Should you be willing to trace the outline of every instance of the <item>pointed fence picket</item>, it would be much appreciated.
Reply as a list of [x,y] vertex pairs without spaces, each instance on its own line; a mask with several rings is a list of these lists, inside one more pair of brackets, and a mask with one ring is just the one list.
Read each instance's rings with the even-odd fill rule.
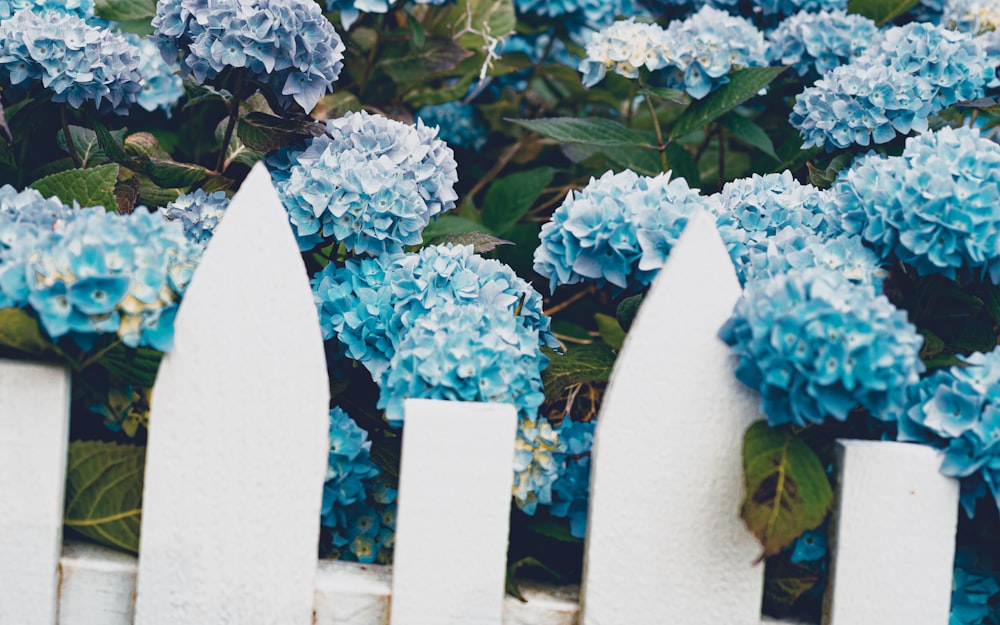
[[[693,218],[648,296],[615,366],[598,425],[584,578],[580,588],[526,585],[527,604],[502,594],[516,416],[511,406],[431,401],[407,401],[395,567],[316,560],[327,438],[326,368],[311,293],[282,208],[261,165],[245,181],[211,244],[177,316],[175,351],[165,358],[153,397],[139,558],[80,543],[62,544],[60,526],[68,415],[67,374],[50,366],[0,361],[0,625],[175,625],[230,624],[405,625],[474,623],[486,625],[759,624],[762,574],[753,540],[736,516],[742,494],[740,443],[743,431],[758,416],[757,401],[732,378],[730,356],[715,334],[740,292],[717,232],[707,216]],[[841,442],[838,499],[831,531],[832,561],[825,619],[826,625],[946,625],[959,494],[956,481],[940,476],[938,452],[914,444]]]

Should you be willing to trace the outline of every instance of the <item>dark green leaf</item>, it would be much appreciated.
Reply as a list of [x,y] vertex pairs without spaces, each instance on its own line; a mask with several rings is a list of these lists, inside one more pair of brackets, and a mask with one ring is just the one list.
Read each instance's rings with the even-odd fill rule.
[[937,334],[926,328],[921,328],[917,330],[924,337],[924,343],[919,353],[921,360],[925,361],[930,360],[942,355],[946,348],[946,344]]
[[206,168],[199,165],[168,160],[151,158],[140,162],[138,169],[157,185],[168,188],[172,187],[183,188],[191,187],[216,174]]
[[983,300],[988,312],[995,323],[1000,324],[1000,286],[986,283],[984,291]]
[[642,95],[651,96],[680,104],[687,105],[691,103],[691,97],[684,92],[680,90],[662,87],[642,87],[639,91]]
[[741,517],[763,546],[762,558],[776,554],[806,531],[819,527],[832,504],[832,491],[822,464],[814,452],[788,427],[771,428],[765,421],[757,421],[749,427],[744,436],[744,464],[745,494],[740,513]]
[[802,594],[813,588],[819,581],[819,577],[805,568],[797,565],[783,558],[768,559],[766,566],[767,570],[765,575],[764,602],[769,612],[780,617],[784,617]]
[[676,141],[671,141],[666,147],[666,152],[668,164],[674,176],[684,178],[691,187],[697,188],[701,188],[701,181],[698,167],[693,157],[687,149]]
[[466,74],[453,85],[441,87],[434,87],[427,85],[416,85],[408,91],[404,98],[407,103],[414,107],[419,107],[427,105],[437,105],[460,100],[468,91],[474,77],[472,74]]
[[456,67],[463,60],[473,55],[470,51],[448,39],[435,39],[430,41],[421,49],[403,57],[386,59],[377,65],[394,81],[399,84],[422,83],[428,75],[448,72]]
[[552,332],[559,338],[564,338],[573,339],[573,342],[589,343],[593,342],[593,339],[585,327],[562,319],[553,319],[551,325]]
[[620,350],[625,338],[625,332],[615,317],[597,312],[595,319],[601,337],[604,342],[614,350]]
[[616,314],[617,320],[620,325],[626,332],[629,330],[640,307],[644,296],[639,294],[623,299],[617,308]]
[[754,67],[736,71],[729,74],[730,81],[703,99],[692,104],[677,121],[672,128],[669,136],[673,139],[679,138],[705,126],[755,95],[788,68],[786,67]]
[[124,138],[123,146],[126,153],[134,157],[165,160],[171,159],[170,154],[160,145],[158,140],[153,134],[146,132],[137,132]]
[[491,251],[501,245],[514,245],[511,241],[504,240],[495,236],[478,231],[470,231],[461,233],[440,235],[431,240],[426,242],[426,245],[435,245],[449,243],[456,245],[472,245],[475,253],[482,254]]
[[139,183],[138,201],[145,205],[158,207],[164,206],[170,202],[175,200],[187,190],[180,188],[164,188],[157,185],[145,175],[137,175]]
[[496,179],[490,186],[485,196],[482,208],[482,219],[484,224],[494,232],[502,234],[516,223],[529,210],[545,188],[549,186],[556,172],[554,168],[544,166]]
[[460,0],[447,8],[440,22],[440,29],[436,33],[453,39],[460,45],[468,49],[479,49],[488,44],[486,37],[499,39],[513,33],[516,23],[516,18],[513,0]]
[[609,119],[597,118],[578,118],[557,117],[533,120],[527,119],[508,119],[507,121],[513,122],[541,135],[569,143],[581,143],[600,146],[621,147],[648,146],[655,144],[655,137],[650,133],[635,131]]
[[0,344],[10,347],[30,355],[37,356],[44,355],[53,351],[51,342],[44,336],[37,320],[25,310],[20,308],[2,308],[0,312]]
[[211,86],[198,83],[191,79],[185,79],[184,84],[184,88],[188,99],[181,109],[183,110],[200,103],[215,101],[224,102],[228,107],[228,102],[232,99],[232,95],[229,91],[222,89],[217,89]]
[[248,147],[265,153],[289,145],[298,143],[308,138],[322,136],[325,132],[324,126],[310,121],[302,121],[290,120],[258,112],[252,112],[239,120],[237,132],[240,140]]
[[103,206],[109,210],[115,210],[117,206],[114,191],[120,167],[113,163],[103,165],[86,169],[74,169],[50,175],[35,181],[30,186],[46,197],[55,196],[67,204],[77,201],[81,206]]
[[131,348],[119,343],[104,354],[95,364],[105,369],[128,384],[147,388],[152,387],[156,379],[158,368],[163,356],[161,352],[147,347]]
[[123,143],[123,136],[120,132],[118,135],[111,133],[96,115],[90,114],[89,119],[97,137],[98,142],[109,160],[117,163],[128,164],[129,159],[124,150]]
[[101,441],[74,441],[69,445],[65,516],[64,522],[66,526],[103,544],[138,553],[145,447],[125,445]]
[[[85,168],[93,165],[105,163],[108,159],[105,151],[100,145],[95,131],[75,125],[69,125],[69,133],[77,154],[81,161],[81,167]],[[69,154],[69,147],[63,132],[57,132],[56,139],[58,147]],[[124,141],[126,131],[122,129],[110,133],[116,144]]]
[[822,189],[827,189],[832,185],[841,171],[850,164],[853,154],[846,152],[833,157],[828,165],[825,169],[821,170],[812,165],[812,162],[806,164],[809,172],[809,181],[812,185]]
[[[646,147],[601,147],[601,152],[610,163],[614,164],[616,169],[631,169],[637,173],[648,176],[655,176],[662,173],[662,161],[659,151]],[[564,147],[591,147],[581,144],[564,144]]]
[[551,359],[549,366],[544,370],[542,376],[546,401],[551,402],[559,399],[566,389],[573,384],[604,382],[608,380],[615,360],[615,355],[611,348],[603,342],[596,343],[585,345],[570,345],[562,355],[546,348],[542,349]]
[[521,527],[534,533],[563,542],[576,543],[581,543],[583,539],[573,536],[570,531],[569,524],[566,519],[557,519],[548,514],[540,513],[532,516],[519,516],[517,520]]
[[732,136],[752,147],[756,148],[776,161],[781,160],[776,153],[771,139],[763,129],[752,120],[736,113],[725,116],[723,123]]
[[425,242],[436,239],[445,235],[454,235],[476,231],[481,231],[485,228],[482,224],[475,220],[452,214],[447,214],[439,217],[425,228],[422,235]]
[[918,4],[919,0],[849,0],[847,8],[848,13],[857,13],[875,21],[877,26],[881,26],[909,10]]
[[95,0],[94,12],[100,18],[113,21],[149,20],[156,15],[156,0]]
[[516,582],[517,571],[524,567],[541,569],[558,579],[560,574],[534,557],[524,557],[509,565],[507,571],[505,583],[506,592],[523,602],[527,601],[520,592]]

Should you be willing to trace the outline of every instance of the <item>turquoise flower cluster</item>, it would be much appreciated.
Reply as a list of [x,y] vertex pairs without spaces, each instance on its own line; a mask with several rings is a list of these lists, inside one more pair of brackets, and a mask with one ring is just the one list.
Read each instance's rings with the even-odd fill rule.
[[629,20],[614,23],[593,36],[587,45],[587,55],[580,63],[584,86],[592,86],[601,81],[609,69],[630,78],[637,78],[641,67],[654,71],[662,71],[666,85],[684,90],[695,99],[701,99],[728,81],[727,73],[737,69],[768,65],[767,48],[763,33],[747,20],[706,5],[686,20],[672,22],[666,30],[655,24],[641,23]]
[[991,565],[990,558],[985,554],[977,554],[974,548],[963,547],[956,550],[952,582],[951,611],[948,625],[990,625],[997,622],[1000,612],[993,600],[1000,592],[996,568]]
[[23,9],[29,9],[36,12],[53,12],[70,15],[85,19],[94,15],[94,0],[0,0],[0,20],[10,19],[14,14]]
[[878,29],[873,21],[863,16],[840,11],[804,12],[795,14],[783,21],[767,35],[771,63],[778,65],[790,65],[800,77],[815,79],[861,55],[876,36]]
[[[72,217],[75,211],[55,197],[45,199],[37,190],[29,189],[19,193],[11,185],[4,185],[0,190],[0,261],[4,260],[4,256],[14,245],[26,251],[38,246],[40,240],[48,235],[56,225]],[[0,280],[0,309],[11,305],[5,295],[6,290]],[[3,264],[0,264],[0,272],[4,272]]]
[[404,246],[420,244],[422,231],[433,217],[454,207],[456,199],[457,166],[451,148],[437,137],[437,128],[425,126],[421,121],[410,125],[361,111],[325,122],[327,134],[311,140],[305,149],[286,149],[268,157],[272,179],[293,224],[300,249],[304,251],[335,240],[357,254],[379,255],[401,252]]
[[632,0],[515,0],[515,7],[518,13],[523,14],[528,13],[544,17],[559,18],[569,18],[590,25],[606,25],[621,16],[632,16],[636,13],[637,9]]
[[24,91],[38,83],[52,94],[52,101],[80,109],[86,102],[100,113],[126,114],[140,93],[139,51],[122,36],[109,30],[90,25],[78,16],[54,11],[39,13],[29,10],[21,10],[8,19],[0,21],[0,84],[12,88],[15,93]]
[[151,37],[167,62],[180,61],[183,72],[201,83],[214,78],[228,68],[242,68],[249,78],[269,86],[283,106],[288,107],[294,101],[307,112],[313,109],[321,96],[330,90],[342,68],[344,45],[332,24],[325,18],[319,5],[311,0],[235,0],[227,2],[208,0],[159,0],[152,23],[156,33]]
[[988,353],[978,352],[959,358],[964,364],[935,372],[910,390],[909,408],[900,413],[898,421],[898,440],[932,445],[943,450],[944,456],[941,468],[943,474],[962,479],[961,502],[970,517],[974,514],[978,501],[989,493],[1000,504],[1000,347]]
[[324,486],[321,514],[321,525],[326,529],[334,547],[340,551],[341,559],[350,559],[365,563],[389,560],[395,528],[395,490],[376,480],[381,472],[370,457],[371,443],[366,433],[341,407],[334,407],[330,412],[328,468]]
[[835,68],[797,97],[790,119],[791,124],[799,130],[804,140],[803,147],[824,146],[829,151],[857,144],[864,146],[889,142],[898,134],[927,130],[930,115],[956,102],[982,97],[986,86],[995,79],[997,59],[990,60],[984,52],[981,42],[972,36],[925,23],[915,22],[889,29],[852,62]]
[[207,245],[216,227],[223,217],[231,202],[223,190],[207,194],[203,189],[197,189],[192,192],[184,194],[159,209],[162,215],[168,219],[179,221],[183,226],[185,235],[193,242],[203,246]]
[[640,287],[651,282],[692,214],[704,206],[706,201],[696,190],[690,189],[683,178],[671,178],[670,172],[651,178],[626,170],[617,174],[608,172],[598,179],[593,179],[581,192],[572,192],[554,212],[551,220],[542,226],[540,234],[541,245],[534,251],[534,271],[550,280],[550,289],[554,290],[557,286],[591,280],[600,285],[609,283],[620,289]]
[[823,423],[829,417],[842,421],[859,404],[881,420],[892,420],[907,404],[906,388],[917,383],[924,368],[918,353],[924,341],[902,311],[895,308],[885,296],[878,295],[871,286],[852,283],[842,273],[821,268],[790,271],[770,279],[749,281],[731,317],[720,331],[720,336],[740,359],[735,372],[738,380],[760,392],[763,412],[771,425]]
[[415,116],[427,126],[439,128],[439,137],[450,145],[478,152],[486,145],[489,128],[485,120],[476,108],[471,104],[464,104],[460,102],[449,102],[444,104],[423,106],[416,111]]
[[[23,226],[23,231],[10,236],[6,249],[0,251],[0,307],[31,307],[52,339],[68,335],[85,348],[101,334],[115,334],[129,347],[148,346],[166,352],[172,344],[174,319],[178,301],[192,274],[203,248],[186,240],[180,224],[170,223],[157,213],[140,208],[127,215],[109,213],[100,207],[53,210],[53,204],[32,191],[14,194],[9,186],[0,191],[1,213],[10,214],[12,207],[25,216],[13,223]],[[41,228],[50,222],[51,226],[44,233]]]
[[150,39],[132,34],[125,34],[126,39],[139,50],[139,66],[141,90],[137,98],[137,104],[146,111],[163,110],[169,118],[173,108],[184,94],[183,80],[179,74],[180,69],[177,63],[169,63],[164,60],[157,46]]
[[[324,0],[327,12],[340,12],[340,20],[344,29],[349,29],[362,13],[384,14],[388,12],[392,3],[388,0]],[[412,0],[416,4],[427,4],[437,6],[443,6],[452,0]]]
[[553,502],[549,510],[553,516],[568,519],[571,535],[578,538],[585,538],[586,532],[591,465],[591,456],[594,440],[596,421],[574,421],[566,417],[558,428],[558,433],[565,446],[565,465],[560,469],[558,477],[552,486],[552,494]]
[[1000,145],[981,136],[978,129],[945,127],[938,131],[909,138],[901,155],[892,157],[870,154],[855,161],[833,188],[833,198],[844,231],[862,236],[885,259],[891,255],[912,266],[922,275],[937,273],[954,278],[960,270],[989,275],[994,283],[1000,283]]

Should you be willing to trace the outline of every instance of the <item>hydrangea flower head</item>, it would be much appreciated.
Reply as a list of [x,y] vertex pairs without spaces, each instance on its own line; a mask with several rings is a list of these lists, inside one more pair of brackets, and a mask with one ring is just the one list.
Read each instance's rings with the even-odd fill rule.
[[581,192],[572,192],[554,212],[551,221],[542,226],[539,245],[534,254],[534,270],[550,280],[550,289],[591,279],[600,285],[609,283],[621,289],[650,284],[692,214],[706,205],[706,200],[695,190],[690,189],[683,178],[670,179],[670,172],[653,178],[640,176],[630,170],[616,174],[608,172],[598,179],[593,179]]
[[815,13],[803,11],[795,14],[781,22],[778,27],[766,36],[770,45],[768,53],[772,63],[780,65],[791,65],[796,73],[801,77],[817,78],[859,56],[868,47],[878,31],[874,22],[866,17],[841,11]]
[[313,139],[305,150],[285,151],[269,158],[273,181],[292,222],[301,250],[308,250],[332,238],[356,253],[377,255],[402,251],[403,246],[420,244],[422,231],[433,217],[454,207],[457,196],[453,187],[457,179],[457,166],[451,148],[437,137],[437,129],[425,126],[420,120],[413,126],[360,111],[326,122],[327,135]]
[[390,424],[401,424],[404,418],[403,403],[406,398],[419,398],[506,403],[516,406],[523,420],[534,422],[537,418],[537,411],[543,400],[541,372],[549,360],[540,352],[538,332],[522,324],[506,309],[477,303],[459,304],[448,302],[437,306],[415,319],[395,348],[386,376],[379,383],[380,395],[377,407],[386,409],[385,415]]
[[995,283],[1000,282],[1000,145],[982,137],[977,129],[945,127],[938,131],[909,138],[901,156],[883,157],[872,154],[855,161],[834,186],[832,195],[845,232],[860,234],[884,258],[892,254],[912,266],[922,275],[937,273],[954,278],[962,267],[989,274]]
[[996,31],[1000,26],[1000,6],[989,0],[948,0],[943,8],[942,23],[952,28],[960,31],[978,35],[991,31]]
[[[384,14],[388,12],[392,3],[388,0],[325,0],[325,5],[328,12],[339,12],[342,26],[345,30],[350,28],[362,13]],[[414,4],[427,4],[441,7],[451,0],[414,0]]]
[[614,22],[591,37],[586,47],[586,57],[581,61],[579,69],[583,74],[583,84],[589,88],[601,81],[609,69],[628,78],[637,78],[641,67],[651,71],[659,70],[667,66],[671,59],[671,44],[666,31],[656,24],[636,22],[632,19]]
[[159,0],[152,26],[156,29],[152,38],[168,63],[179,59],[183,72],[201,82],[214,78],[227,68],[242,68],[251,78],[269,86],[285,107],[296,101],[307,113],[314,108],[319,99],[339,76],[345,47],[333,26],[323,15],[320,6],[311,0],[235,0],[227,2],[207,2],[203,0]]
[[0,0],[0,20],[6,20],[22,9],[29,9],[37,13],[52,12],[74,16],[84,19],[94,16],[94,0]]
[[229,205],[230,200],[222,190],[210,194],[201,189],[197,189],[192,192],[183,194],[159,210],[167,219],[179,221],[183,226],[185,234],[191,241],[201,245],[206,245]]
[[489,131],[489,126],[473,105],[456,102],[449,102],[444,104],[423,106],[416,111],[415,116],[421,120],[427,127],[439,127],[439,137],[450,145],[479,152],[486,144]]
[[566,445],[560,436],[558,428],[554,428],[547,419],[541,418],[531,422],[523,419],[519,420],[514,456],[514,476],[513,497],[518,508],[530,515],[535,514],[538,505],[551,505],[553,501],[553,486],[558,477],[565,458]]
[[763,410],[770,425],[821,423],[829,417],[843,421],[854,407],[860,405],[882,420],[893,419],[907,403],[906,388],[916,383],[924,367],[918,355],[924,341],[902,311],[897,309],[883,296],[877,295],[871,286],[851,283],[842,272],[810,268],[748,283],[732,315],[719,334],[739,358],[735,374],[740,381],[760,392]]
[[515,0],[515,7],[518,13],[529,13],[551,18],[569,17],[593,26],[601,27],[611,23],[616,17],[630,17],[635,14],[636,8],[631,0]]
[[124,35],[139,50],[139,71],[141,75],[141,89],[137,98],[137,104],[146,111],[163,110],[169,118],[173,107],[184,94],[182,77],[178,74],[179,66],[175,63],[168,63],[164,60],[157,47],[150,39],[132,34]]
[[[367,435],[343,409],[336,407],[329,412],[330,426],[329,431],[330,447],[328,458],[328,465],[323,494],[322,516],[324,520],[335,519],[333,512],[334,506],[345,506],[366,500],[365,482],[373,479],[381,473],[370,457],[371,442]],[[323,523],[328,526],[336,525],[334,523]]]
[[591,454],[593,446],[596,421],[574,421],[566,417],[558,428],[559,438],[565,442],[566,452],[565,464],[560,467],[558,478],[552,486],[552,494],[553,502],[549,512],[554,516],[569,519],[571,536],[583,539],[586,533],[591,465]]
[[21,92],[37,82],[53,94],[52,101],[80,109],[85,103],[92,105],[98,113],[126,114],[140,93],[139,51],[122,36],[106,29],[92,26],[77,16],[53,11],[39,13],[29,10],[22,10],[0,23],[0,83]]

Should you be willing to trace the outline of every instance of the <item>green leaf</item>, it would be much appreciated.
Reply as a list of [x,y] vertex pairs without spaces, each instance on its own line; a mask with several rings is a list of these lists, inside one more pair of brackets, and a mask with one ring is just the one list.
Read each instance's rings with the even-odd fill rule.
[[666,153],[669,166],[675,177],[680,177],[685,179],[691,187],[697,188],[701,188],[701,180],[699,170],[696,162],[688,150],[676,141],[671,141],[666,147]]
[[736,113],[724,117],[723,124],[732,136],[771,157],[776,161],[780,162],[781,160],[776,153],[771,139],[763,129],[752,120]]
[[289,120],[259,112],[251,112],[239,120],[237,133],[241,141],[249,148],[263,152],[267,152],[300,142],[307,138],[322,136],[325,131],[323,125],[308,121]]
[[117,135],[110,132],[97,116],[91,113],[87,115],[95,132],[99,143],[109,160],[123,164],[127,164],[129,159],[123,148],[123,140],[120,133]]
[[166,159],[149,159],[142,162],[139,169],[157,185],[168,188],[173,187],[181,188],[194,186],[207,178],[217,175],[215,173],[202,166],[191,163],[184,163]]
[[744,436],[744,462],[745,496],[740,510],[741,517],[763,546],[762,558],[776,554],[807,530],[814,529],[822,523],[832,503],[832,490],[822,464],[812,449],[799,438],[790,427],[771,428],[765,421],[757,421],[749,427]]
[[425,245],[436,245],[446,243],[450,243],[454,245],[472,245],[475,253],[482,254],[493,250],[502,245],[514,245],[511,241],[505,240],[492,235],[477,230],[467,232],[452,234],[444,234],[426,242]]
[[95,363],[129,385],[149,388],[154,385],[160,363],[163,357],[163,353],[148,347],[131,348],[118,343],[99,358]]
[[[239,138],[237,133],[233,133],[230,137],[226,150],[223,166],[223,170],[226,170],[231,164],[236,163],[251,167],[264,158],[264,153],[246,146]],[[228,124],[228,118],[219,121],[215,131],[215,136],[220,146],[225,134],[225,129]]]
[[847,13],[857,13],[875,21],[877,26],[881,26],[909,10],[918,4],[919,0],[848,0]]
[[624,341],[626,334],[615,317],[597,312],[594,317],[598,327],[598,331],[603,341],[614,350],[620,350]]
[[580,143],[599,146],[618,147],[650,146],[655,144],[656,139],[652,134],[633,130],[617,122],[601,118],[580,118],[556,117],[533,120],[527,119],[506,119],[541,135],[569,143]]
[[[81,161],[81,167],[86,168],[92,165],[104,163],[109,159],[100,144],[96,132],[90,129],[69,124],[69,133],[77,154]],[[57,132],[56,141],[59,148],[69,153],[69,145],[63,132]],[[110,132],[116,143],[124,140],[126,131],[123,129]]]
[[1000,324],[1000,286],[987,283],[984,286],[983,300],[987,310],[994,323]]
[[386,59],[377,65],[397,84],[423,83],[429,74],[447,72],[453,69],[463,60],[472,55],[470,51],[448,39],[435,39],[430,41],[421,49],[403,57]]
[[516,223],[529,210],[545,188],[549,186],[556,172],[553,167],[540,167],[499,178],[491,184],[485,196],[482,208],[482,219],[484,224],[494,232],[502,234]]
[[562,319],[553,319],[551,323],[551,330],[557,338],[568,339],[573,339],[573,342],[588,343],[592,343],[593,339],[586,328],[575,323]]
[[559,399],[568,387],[574,384],[604,382],[609,379],[615,360],[615,354],[607,344],[594,342],[586,345],[572,345],[561,355],[547,348],[542,348],[551,361],[548,367],[543,371],[542,376],[546,401],[551,402]]
[[156,0],[96,0],[94,8],[96,15],[103,19],[114,21],[150,20],[156,13]]
[[516,18],[513,0],[460,0],[448,8],[441,23],[442,27],[437,32],[454,40],[460,45],[468,49],[481,49],[488,44],[486,37],[500,39],[514,32],[516,24]]
[[[617,165],[616,169],[631,169],[637,173],[648,176],[655,176],[662,173],[662,162],[659,152],[648,147],[605,147],[600,150],[610,163]],[[590,147],[580,144],[564,144],[564,147]]]
[[691,103],[691,96],[680,90],[662,87],[644,87],[639,90],[639,93],[646,96],[650,96],[666,100],[680,104],[687,105]]
[[451,214],[447,214],[439,217],[425,228],[422,234],[424,241],[428,241],[436,239],[446,235],[456,235],[476,231],[482,231],[484,228],[482,224],[475,220],[469,218]]
[[123,147],[126,153],[134,157],[153,159],[170,160],[171,156],[159,143],[158,139],[152,134],[148,132],[136,132],[124,138]]
[[69,445],[65,516],[64,523],[68,527],[103,544],[138,553],[145,447],[125,445],[101,441],[74,441]]
[[621,327],[627,332],[630,328],[641,305],[644,297],[641,293],[630,297],[621,301],[616,311],[616,318]]
[[782,558],[767,560],[766,568],[764,594],[765,605],[770,613],[780,617],[784,617],[802,594],[813,588],[819,581],[819,577],[807,569]]
[[519,570],[526,567],[542,569],[557,579],[561,577],[558,572],[549,567],[539,560],[529,556],[520,559],[508,566],[505,582],[505,586],[506,592],[523,602],[527,601],[520,592],[516,582],[516,575]]
[[729,74],[730,81],[703,99],[692,104],[681,116],[672,128],[669,136],[673,139],[679,138],[705,126],[755,95],[788,68],[786,67],[754,67],[736,71]]
[[77,169],[56,173],[37,180],[30,185],[46,197],[55,196],[70,205],[74,200],[84,207],[91,206],[103,206],[109,210],[115,210],[117,206],[114,191],[120,167],[113,163],[103,165],[87,169]]
[[229,91],[222,89],[217,89],[211,86],[198,83],[189,78],[184,80],[184,87],[187,99],[181,110],[185,110],[194,105],[206,102],[217,101],[224,103],[228,106],[228,102],[232,100],[232,95]]
[[830,162],[826,168],[821,170],[814,166],[811,162],[806,162],[807,166],[809,179],[809,183],[821,189],[826,189],[830,187],[836,179],[841,170],[848,166],[853,158],[853,154],[849,152],[845,152],[832,158]]
[[31,316],[26,310],[19,308],[2,308],[0,312],[0,344],[7,346],[34,356],[44,355],[53,351],[52,343],[43,335],[37,319]]

